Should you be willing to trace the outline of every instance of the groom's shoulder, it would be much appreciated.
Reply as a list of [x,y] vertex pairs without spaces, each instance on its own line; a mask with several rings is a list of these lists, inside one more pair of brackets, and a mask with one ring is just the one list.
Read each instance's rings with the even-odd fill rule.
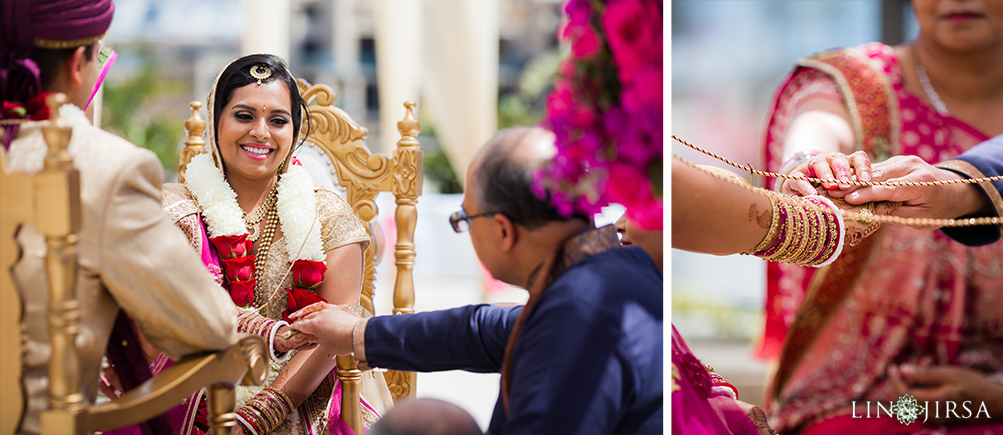
[[98,160],[106,163],[97,166],[110,166],[110,164],[137,160],[156,159],[156,155],[150,150],[137,146],[128,140],[108,131],[92,126],[73,127],[71,143],[76,148],[73,159]]

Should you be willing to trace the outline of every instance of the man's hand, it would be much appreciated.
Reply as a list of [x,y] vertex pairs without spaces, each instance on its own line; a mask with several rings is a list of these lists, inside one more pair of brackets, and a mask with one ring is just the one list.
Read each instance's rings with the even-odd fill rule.
[[[989,208],[988,199],[977,186],[970,184],[950,184],[952,185],[911,187],[903,186],[873,186],[861,188],[846,195],[844,199],[851,204],[862,204],[874,201],[882,201],[903,202],[902,206],[891,214],[903,217],[949,219],[978,213]],[[886,161],[872,164],[872,176],[874,181],[889,182],[926,182],[951,180],[964,178],[956,173],[935,167],[914,156],[895,156]]]
[[304,350],[313,348],[319,343],[315,336],[295,330],[289,326],[282,325],[276,332],[274,339],[274,343],[275,351],[279,353],[284,353],[293,350]]
[[348,355],[353,352],[352,333],[355,325],[363,319],[345,306],[318,302],[302,309],[290,315],[290,319],[294,321],[291,328],[315,336],[323,351],[329,355]]
[[[990,381],[987,376],[980,372],[966,368],[946,366],[919,367],[911,364],[904,364],[900,366],[890,366],[888,373],[897,397],[907,393],[914,396],[918,402],[942,402],[953,401],[958,404],[959,416],[962,411],[961,404],[965,401],[972,401],[969,407],[975,414],[984,402],[990,416],[1003,415],[1003,385]],[[956,425],[969,421],[974,423],[979,420],[948,419],[945,411],[939,420],[929,415],[929,421],[938,424]]]

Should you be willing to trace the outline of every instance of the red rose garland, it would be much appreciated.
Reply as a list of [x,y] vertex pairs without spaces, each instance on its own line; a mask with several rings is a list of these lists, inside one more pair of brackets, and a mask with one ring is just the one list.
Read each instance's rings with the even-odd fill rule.
[[[215,166],[209,154],[202,154],[193,158],[188,166],[186,186],[202,207],[210,242],[217,251],[225,278],[225,285],[233,302],[244,309],[255,307],[255,289],[257,285],[255,255],[251,253],[252,243],[249,239],[245,221],[236,200],[236,195],[226,181],[221,170]],[[316,227],[316,200],[313,193],[314,187],[309,174],[294,158],[289,170],[280,176],[277,185],[276,214],[282,224],[287,246],[295,251],[289,268],[292,274],[292,287],[285,289],[289,298],[283,318],[287,319],[289,314],[311,303],[325,300],[314,292],[324,278],[327,268],[323,261],[325,257],[322,240]],[[258,301],[258,305],[268,305],[268,302]],[[268,295],[269,301],[277,292]]]
[[292,282],[294,287],[285,289],[288,295],[287,310],[282,313],[283,320],[288,322],[290,314],[316,302],[327,302],[323,297],[313,291],[324,281],[324,275],[327,269],[324,263],[319,261],[297,260],[292,264]]
[[257,283],[255,277],[255,256],[250,254],[252,242],[246,239],[249,234],[245,233],[237,236],[217,236],[209,239],[215,248],[220,258],[220,265],[224,272],[227,288],[231,298],[236,305],[245,308],[252,306],[254,301],[254,289]]

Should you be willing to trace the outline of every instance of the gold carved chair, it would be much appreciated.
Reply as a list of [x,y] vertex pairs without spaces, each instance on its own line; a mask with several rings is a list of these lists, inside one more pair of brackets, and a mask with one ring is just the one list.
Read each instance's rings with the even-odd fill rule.
[[22,299],[14,284],[11,269],[20,256],[20,248],[15,238],[18,228],[32,222],[46,239],[49,289],[26,289],[26,291],[48,291],[50,296],[48,319],[52,351],[48,370],[49,406],[40,416],[42,434],[80,434],[122,427],[148,420],[168,410],[199,389],[208,386],[209,419],[214,435],[228,434],[235,423],[235,385],[239,382],[256,386],[264,381],[268,358],[263,340],[256,337],[245,337],[227,349],[214,353],[186,357],[156,376],[115,400],[98,405],[87,405],[81,390],[77,351],[74,344],[80,328],[81,312],[74,285],[76,274],[76,235],[81,225],[80,177],[66,149],[72,132],[59,118],[57,108],[67,99],[60,93],[48,99],[54,121],[43,133],[49,148],[43,170],[33,176],[9,172],[5,153],[0,149],[0,338],[0,391],[4,396],[0,410],[0,434],[16,433],[25,411],[25,391],[22,384],[24,342],[21,327]]
[[[393,288],[394,314],[413,313],[414,295],[413,267],[415,255],[414,234],[417,217],[416,204],[422,188],[423,168],[423,156],[417,138],[421,125],[413,116],[414,102],[405,102],[405,118],[396,125],[401,136],[391,156],[372,153],[364,142],[369,130],[357,124],[344,110],[334,106],[336,95],[327,85],[310,85],[298,79],[299,90],[308,104],[311,126],[306,142],[318,148],[327,158],[339,185],[345,189],[347,200],[359,218],[366,224],[371,224],[378,214],[375,198],[378,193],[387,192],[394,195],[396,204],[395,219],[397,238],[394,251],[396,274]],[[359,384],[361,377],[357,362],[351,356],[337,357],[338,375],[342,383],[342,417],[356,433],[362,433],[361,411],[359,401]],[[199,116],[200,102],[191,102],[192,116],[184,125],[189,137],[179,155],[179,182],[183,183],[187,164],[195,155],[203,152],[205,143],[202,137],[206,124]],[[376,243],[370,243],[364,254],[364,273],[360,304],[370,315],[375,314],[373,299],[375,275]],[[414,395],[416,380],[415,372],[387,371],[385,377],[395,403]],[[369,236],[373,239],[371,226],[367,225]]]

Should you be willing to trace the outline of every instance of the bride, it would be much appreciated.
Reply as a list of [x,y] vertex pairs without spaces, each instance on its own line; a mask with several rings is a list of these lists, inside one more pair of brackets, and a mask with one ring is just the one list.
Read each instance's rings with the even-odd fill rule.
[[[317,301],[353,306],[359,302],[363,270],[363,253],[370,240],[362,223],[345,201],[331,191],[314,186],[308,173],[290,156],[310,125],[305,106],[294,79],[278,57],[256,53],[233,61],[219,73],[207,99],[209,151],[192,159],[187,168],[185,184],[164,185],[164,207],[188,237],[210,271],[229,292],[233,302],[242,309],[238,329],[273,341],[276,334],[293,335],[282,318],[304,306]],[[273,359],[264,387],[238,387],[237,396],[238,427],[234,433],[325,434],[351,433],[340,416],[340,388],[335,375],[335,360],[318,350],[307,350]],[[362,384],[363,420],[367,428],[393,403],[381,373],[365,373]]]

